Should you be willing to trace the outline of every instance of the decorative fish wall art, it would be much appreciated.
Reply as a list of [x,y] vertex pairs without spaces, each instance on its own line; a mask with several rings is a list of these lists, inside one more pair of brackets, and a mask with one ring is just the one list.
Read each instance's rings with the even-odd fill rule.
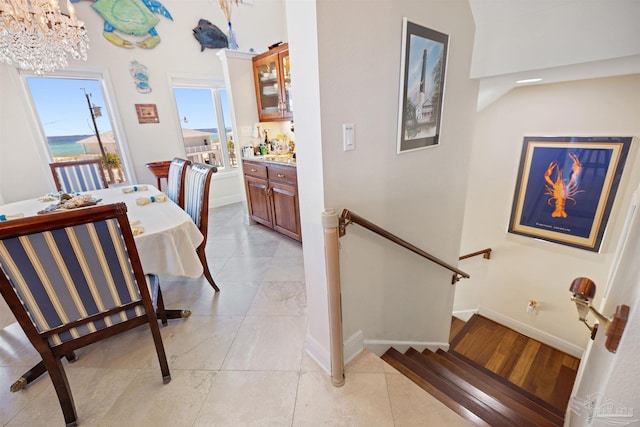
[[197,26],[192,30],[195,38],[197,39],[201,46],[201,53],[206,48],[215,49],[228,47],[228,40],[226,35],[215,25],[204,19],[200,19]]

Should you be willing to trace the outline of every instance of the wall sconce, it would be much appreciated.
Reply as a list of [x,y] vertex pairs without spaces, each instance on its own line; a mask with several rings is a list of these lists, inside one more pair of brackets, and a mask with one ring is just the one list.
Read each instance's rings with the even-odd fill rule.
[[591,332],[591,339],[594,339],[598,329],[598,324],[591,326],[587,323],[586,318],[589,312],[593,313],[598,320],[605,328],[607,337],[605,346],[610,352],[615,353],[627,322],[629,310],[629,306],[625,305],[619,305],[611,318],[608,318],[597,311],[591,304],[596,292],[596,285],[591,279],[580,277],[573,280],[569,290],[573,295],[570,300],[575,302],[579,316],[579,320],[583,322],[588,327]]

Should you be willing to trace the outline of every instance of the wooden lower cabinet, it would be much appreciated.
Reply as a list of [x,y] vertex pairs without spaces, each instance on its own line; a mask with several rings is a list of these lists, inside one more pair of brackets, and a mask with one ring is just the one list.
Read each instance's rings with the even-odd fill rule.
[[244,160],[243,167],[249,214],[252,219],[283,234],[301,242],[301,236],[296,168],[291,166],[266,164],[258,162]]

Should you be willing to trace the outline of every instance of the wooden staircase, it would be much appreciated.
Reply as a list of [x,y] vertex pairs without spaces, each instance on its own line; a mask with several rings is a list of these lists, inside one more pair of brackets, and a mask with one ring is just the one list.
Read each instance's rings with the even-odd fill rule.
[[[569,391],[561,391],[567,396],[560,399],[564,406],[550,403],[484,367],[479,363],[457,352],[454,343],[461,343],[461,337],[468,338],[474,327],[478,330],[481,322],[492,322],[480,316],[473,316],[452,341],[450,352],[439,350],[435,353],[428,350],[421,352],[411,348],[403,354],[391,347],[382,357],[384,360],[464,418],[477,425],[502,426],[562,426],[564,421],[564,413],[571,389],[562,382],[561,387]],[[474,339],[482,346],[481,353],[488,354],[491,346],[500,347],[499,343],[481,339]],[[549,356],[545,353],[544,359],[543,366],[548,366]],[[500,334],[491,329],[492,336]],[[569,356],[559,352],[561,358]],[[516,360],[520,355],[516,354],[512,359]],[[512,368],[518,363],[511,361]],[[513,333],[510,329],[497,325]],[[532,360],[528,366],[535,365]],[[575,374],[570,383],[572,385]]]

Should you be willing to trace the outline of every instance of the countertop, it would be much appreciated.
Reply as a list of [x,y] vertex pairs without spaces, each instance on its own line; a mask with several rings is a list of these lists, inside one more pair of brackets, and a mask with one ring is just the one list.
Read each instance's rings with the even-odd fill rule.
[[243,157],[243,161],[255,161],[282,165],[286,165],[296,167],[296,159],[291,157],[288,155],[261,155],[259,156]]

